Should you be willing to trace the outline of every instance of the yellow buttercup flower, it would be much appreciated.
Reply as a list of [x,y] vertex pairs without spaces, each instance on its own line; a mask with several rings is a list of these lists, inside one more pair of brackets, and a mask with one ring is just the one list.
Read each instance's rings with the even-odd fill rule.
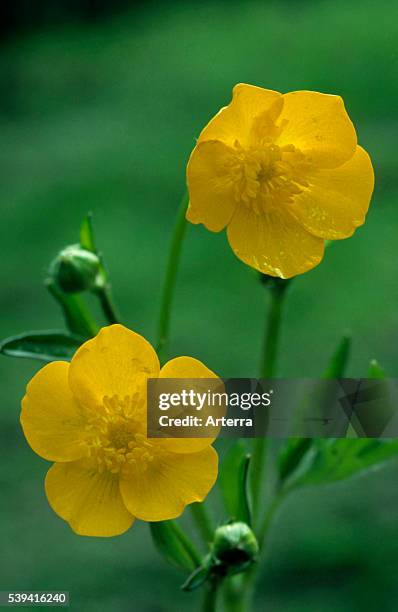
[[187,219],[193,223],[202,223],[211,231],[218,232],[226,227],[230,246],[242,261],[265,274],[288,278],[304,272],[319,264],[323,257],[325,240],[347,239],[364,222],[374,185],[372,164],[366,151],[357,144],[356,132],[340,97],[307,91],[298,91],[285,94],[245,84],[234,86],[232,102],[216,115],[202,131],[188,163],[187,178],[190,198]]
[[208,439],[149,439],[146,435],[146,383],[148,377],[185,378],[213,378],[217,376],[197,360],[189,357],[181,357],[170,360],[161,370],[155,350],[144,338],[120,325],[113,325],[102,329],[95,338],[86,342],[78,349],[71,362],[52,362],[41,369],[29,383],[22,404],[21,422],[25,436],[35,452],[46,459],[55,462],[46,475],[45,486],[48,501],[57,514],[69,523],[77,534],[93,536],[114,536],[127,530],[136,518],[146,521],[159,521],[175,518],[182,513],[186,505],[204,499],[215,482],[218,468],[218,458]]

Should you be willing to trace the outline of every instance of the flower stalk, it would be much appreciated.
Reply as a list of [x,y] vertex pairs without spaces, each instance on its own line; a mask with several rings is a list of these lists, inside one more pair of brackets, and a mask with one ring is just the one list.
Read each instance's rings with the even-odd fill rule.
[[[260,374],[261,378],[272,378],[277,375],[278,357],[283,308],[289,281],[277,278],[272,278],[265,275],[261,275],[261,282],[270,289],[270,303],[267,317],[263,349],[260,367]],[[266,441],[266,437],[260,437],[253,440],[252,466],[251,475],[251,486],[253,505],[253,523],[256,524],[258,517],[262,491],[262,486],[265,467]]]
[[[258,564],[253,564],[248,570],[244,576],[244,582],[237,596],[236,601],[237,610],[241,610],[245,612],[250,609],[250,602],[253,596],[255,583],[258,571]],[[279,508],[282,500],[282,495],[275,494],[270,503],[264,515],[263,520],[258,530],[258,543],[263,554],[266,546],[266,540],[270,527]]]
[[286,292],[290,282],[289,280],[276,278],[271,279],[267,276],[261,274],[261,280],[265,286],[269,287],[271,300],[268,313],[265,332],[263,350],[260,368],[260,376],[263,378],[272,378],[276,376],[278,365],[278,353],[281,329],[282,315]]
[[109,324],[114,324],[120,322],[113,299],[109,283],[107,282],[103,282],[96,287],[95,292],[98,298],[101,308],[106,319]]
[[178,271],[182,247],[186,229],[186,225],[185,216],[188,203],[188,194],[186,190],[181,201],[177,214],[166,266],[166,272],[162,292],[157,331],[157,351],[160,361],[164,358],[169,338],[171,311]]
[[214,578],[205,585],[204,590],[204,594],[202,602],[202,606],[201,608],[202,612],[216,612],[216,610],[220,581],[216,578]]

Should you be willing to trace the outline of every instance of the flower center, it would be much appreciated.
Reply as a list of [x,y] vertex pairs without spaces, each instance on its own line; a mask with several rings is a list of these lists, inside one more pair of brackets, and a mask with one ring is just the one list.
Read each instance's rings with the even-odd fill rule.
[[88,425],[86,442],[89,456],[95,459],[100,474],[106,470],[112,473],[118,473],[122,470],[127,471],[137,470],[141,472],[145,471],[158,453],[158,449],[147,440],[146,433],[146,419],[144,398],[141,394],[136,393],[131,396],[126,396],[122,398],[117,395],[103,397],[103,403],[96,414],[90,416]]
[[308,185],[306,178],[310,165],[304,154],[292,145],[279,146],[265,141],[261,146],[251,147],[244,149],[237,140],[235,144],[236,155],[230,165],[231,176],[234,186],[235,201],[242,202],[253,210],[257,215],[265,212],[273,206],[292,202],[294,197],[303,191]]

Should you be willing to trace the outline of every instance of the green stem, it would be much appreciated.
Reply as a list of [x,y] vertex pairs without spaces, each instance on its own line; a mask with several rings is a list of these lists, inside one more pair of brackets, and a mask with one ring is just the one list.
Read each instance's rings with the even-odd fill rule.
[[[264,551],[266,542],[265,539],[269,531],[270,526],[282,500],[282,496],[275,495],[270,504],[264,516],[263,521],[259,529],[258,542],[263,553]],[[253,595],[255,582],[258,570],[258,564],[253,564],[246,574],[245,577],[245,583],[238,597],[238,602],[241,606],[243,610],[248,610],[249,608],[250,601]]]
[[263,475],[265,467],[264,463],[267,443],[265,436],[253,439],[252,459],[251,464],[250,483],[252,503],[252,518],[253,526],[256,527],[257,525],[261,496],[260,492],[263,479]]
[[[243,589],[242,576],[233,576],[235,577],[230,577],[225,580],[223,586],[224,603],[225,609],[229,612],[245,612],[244,600],[242,596],[243,594]],[[239,584],[234,585],[233,581],[239,579]]]
[[[260,374],[261,378],[272,378],[276,376],[277,370],[277,361],[284,299],[288,282],[280,279],[274,279],[270,281],[267,277],[268,282],[272,283],[269,288],[270,290],[270,303],[267,318],[261,363],[260,368]],[[265,435],[253,440],[252,460],[250,484],[251,486],[253,510],[253,523],[255,527],[258,519],[259,512],[262,495],[262,488],[265,466],[265,457],[267,442]]]
[[204,597],[202,602],[202,606],[201,608],[202,612],[216,612],[217,598],[218,593],[219,589],[219,584],[220,584],[218,580],[210,580],[204,587]]
[[213,539],[214,531],[211,520],[204,503],[200,502],[196,502],[189,506],[193,519],[206,547]]
[[277,370],[277,363],[281,326],[282,314],[287,285],[287,281],[278,281],[270,288],[271,300],[266,325],[263,349],[260,371],[261,378],[272,378],[276,376]]
[[178,270],[182,246],[186,228],[185,216],[188,202],[188,194],[185,193],[178,210],[172,237],[166,268],[166,272],[162,291],[157,333],[157,351],[160,361],[166,350],[169,337],[170,320],[173,297],[176,284]]
[[271,524],[278,509],[283,498],[282,494],[278,495],[278,493],[272,500],[264,516],[260,527],[258,533],[258,542],[260,547],[264,547],[264,542],[269,530]]
[[100,302],[101,307],[103,312],[106,319],[109,324],[119,323],[120,321],[116,311],[112,296],[111,291],[109,284],[103,284],[98,287],[95,292]]
[[[260,371],[260,378],[275,378],[277,374],[277,364],[284,302],[288,281],[262,276],[262,281],[270,289],[270,302],[266,324]],[[251,479],[251,487],[253,503],[253,522],[256,529],[259,545],[263,547],[264,540],[280,502],[281,498],[274,490],[274,495],[261,523],[259,519],[260,511],[260,504],[262,500],[265,463],[265,455],[267,447],[265,436],[253,440],[253,445]],[[253,565],[245,576],[245,583],[240,595],[240,604],[245,607],[253,590],[253,586],[257,571],[257,565]]]

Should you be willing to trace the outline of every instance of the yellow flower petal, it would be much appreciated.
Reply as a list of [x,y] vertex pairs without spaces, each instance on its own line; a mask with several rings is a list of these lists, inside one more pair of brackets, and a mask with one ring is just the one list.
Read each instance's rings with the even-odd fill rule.
[[26,394],[22,401],[21,423],[25,436],[33,450],[41,456],[50,461],[70,461],[78,459],[84,456],[85,450],[82,444],[85,421],[83,411],[72,394],[68,384],[69,362],[52,362],[41,369],[32,379],[27,387]]
[[208,141],[197,145],[192,152],[187,168],[187,179],[190,196],[190,203],[187,213],[187,219],[192,223],[203,223],[209,230],[217,232],[223,229],[230,220],[236,205],[234,194],[234,185],[231,179],[231,173],[230,166],[236,155],[232,149],[219,141]]
[[68,522],[73,530],[80,535],[106,537],[122,534],[132,525],[134,518],[126,508],[124,504],[120,493],[118,476],[107,472],[99,473],[87,459],[81,461],[63,464],[57,463],[52,466],[46,475],[45,487],[48,500],[54,511],[62,518]]
[[310,188],[299,194],[290,209],[292,213],[301,224],[311,233],[325,239],[341,239],[352,235],[356,228],[364,223],[374,185],[374,177],[372,165],[369,157],[365,150],[358,146],[354,155],[349,161],[337,168],[320,170],[309,178]]
[[355,129],[345,109],[343,99],[339,96],[331,95],[308,91],[299,91],[283,94],[284,103],[279,122],[283,129],[280,136],[276,141],[279,146],[293,144],[304,153],[308,154],[317,166],[329,168],[335,167],[347,161],[354,154],[357,142]]
[[216,374],[208,368],[199,360],[188,356],[180,356],[169,361],[161,368],[159,375],[160,378],[219,378]]
[[268,111],[277,100],[283,98],[279,92],[241,83],[236,85],[233,89],[233,95],[231,103],[226,107],[222,108],[219,112],[207,125],[202,131],[197,142],[208,140],[219,140],[227,144],[232,146],[237,139],[242,145],[247,142],[250,136],[250,130],[254,119],[266,111]]
[[247,264],[265,274],[288,278],[304,272],[316,266],[322,259],[324,251],[324,241],[307,232],[288,212],[285,208],[274,207],[267,213],[257,214],[245,206],[238,207],[227,230],[228,240],[237,257]]
[[97,336],[83,344],[72,359],[70,366],[69,383],[74,394],[84,406],[95,407],[102,403],[104,396],[117,396],[122,399],[127,396],[131,397],[137,390],[137,385],[143,388],[147,377],[157,377],[160,369],[158,358],[152,346],[141,336],[118,324],[102,328]]
[[121,478],[120,485],[123,499],[129,511],[137,518],[147,521],[157,521],[173,519],[181,515],[186,505],[197,501],[201,501],[205,498],[216,481],[218,469],[218,457],[216,452],[211,446],[199,452],[185,455],[169,453],[150,464],[145,472],[139,473],[129,478]]
[[[167,362],[160,371],[159,378],[190,378],[194,379],[199,378],[211,378],[218,379],[217,375],[206,367],[203,363],[196,359],[189,357],[178,357]],[[195,453],[209,446],[214,440],[214,438],[167,438],[163,439],[152,438],[151,442],[160,446],[163,448],[176,453]],[[201,417],[205,418],[202,410]]]

